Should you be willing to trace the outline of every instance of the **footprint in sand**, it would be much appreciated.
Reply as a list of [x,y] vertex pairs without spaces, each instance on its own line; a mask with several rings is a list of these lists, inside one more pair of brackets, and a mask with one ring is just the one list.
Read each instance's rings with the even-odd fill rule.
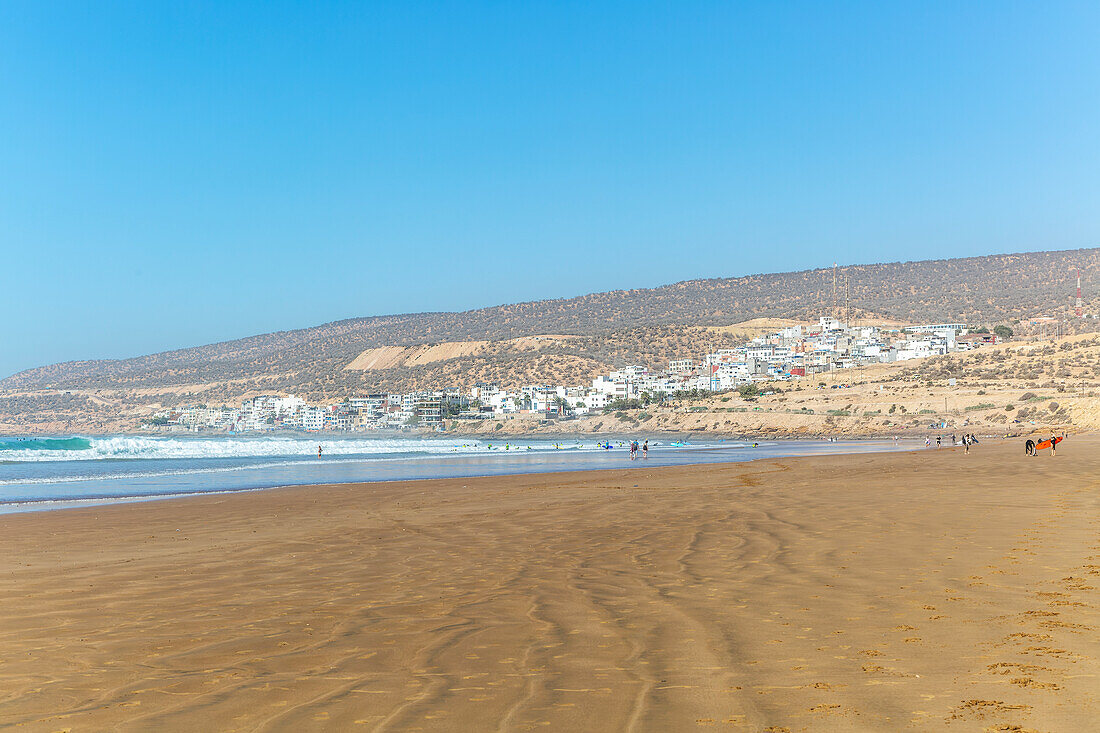
[[947,720],[970,719],[984,720],[987,715],[1002,715],[1009,712],[1020,712],[1030,710],[1032,706],[1023,704],[1011,705],[998,700],[988,700],[971,699],[962,702],[953,709]]
[[1027,688],[1053,690],[1060,690],[1061,686],[1055,683],[1049,682],[1040,682],[1028,677],[1022,677],[1018,678],[1014,678],[1010,680],[1011,684]]

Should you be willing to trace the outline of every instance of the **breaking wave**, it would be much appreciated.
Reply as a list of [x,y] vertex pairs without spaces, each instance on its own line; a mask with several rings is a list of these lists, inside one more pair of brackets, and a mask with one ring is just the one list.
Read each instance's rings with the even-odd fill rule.
[[[322,446],[324,456],[376,456],[397,457],[431,454],[473,454],[506,448],[528,450],[527,441],[517,445],[500,442],[450,440],[433,438],[347,438],[326,436],[308,439],[282,436],[198,438],[163,437],[111,436],[106,437],[30,438],[0,438],[0,462],[8,463],[146,459],[193,459],[291,457],[316,456],[318,444]],[[559,444],[538,441],[530,443],[530,450],[553,450],[561,448],[595,448],[594,444],[581,444],[575,441]]]

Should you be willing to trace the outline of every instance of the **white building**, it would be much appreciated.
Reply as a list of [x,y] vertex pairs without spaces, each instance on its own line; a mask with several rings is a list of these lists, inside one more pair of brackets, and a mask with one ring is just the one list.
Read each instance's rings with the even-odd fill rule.
[[694,361],[691,359],[678,359],[669,361],[669,374],[690,374],[694,369]]
[[779,331],[778,336],[782,339],[798,339],[802,338],[803,332],[803,326],[799,325],[784,328]]
[[321,407],[304,406],[299,412],[301,419],[302,429],[309,431],[319,431],[324,429],[326,409]]
[[933,333],[948,330],[958,333],[959,332],[965,333],[968,329],[967,324],[955,322],[953,323],[925,324],[907,327],[902,330],[912,333]]
[[533,390],[531,394],[531,409],[533,412],[546,413],[556,413],[558,409],[558,402],[561,398],[558,394],[556,388],[550,387],[540,387]]
[[601,375],[593,380],[592,384],[592,388],[595,392],[606,394],[610,400],[633,398],[636,394],[636,390],[631,382],[621,379],[616,379],[611,376],[605,376]]
[[612,401],[608,393],[592,390],[584,397],[584,402],[589,411],[596,411],[605,408]]

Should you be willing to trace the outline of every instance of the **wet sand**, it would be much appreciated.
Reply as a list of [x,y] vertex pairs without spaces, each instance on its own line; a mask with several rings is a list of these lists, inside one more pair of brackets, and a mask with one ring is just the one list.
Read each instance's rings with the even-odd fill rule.
[[640,463],[615,471],[300,488],[0,517],[0,727],[29,731],[168,730],[554,730],[569,731],[1090,730],[1100,715],[1100,438],[1067,439],[1057,457],[1024,458],[1021,442],[892,454],[776,459],[750,463],[651,469]]

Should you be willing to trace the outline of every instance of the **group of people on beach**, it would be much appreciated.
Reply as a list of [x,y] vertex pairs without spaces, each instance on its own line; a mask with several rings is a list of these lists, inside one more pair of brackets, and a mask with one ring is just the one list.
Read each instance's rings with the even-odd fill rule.
[[635,440],[630,443],[630,460],[636,460],[640,449],[643,458],[648,458],[648,440],[645,440],[639,448],[639,442]]
[[[1056,455],[1056,448],[1059,441],[1064,439],[1065,435],[1059,436],[1051,434],[1049,438],[1039,440],[1029,439],[1025,442],[1025,453],[1030,456],[1036,456],[1040,450],[1050,447],[1052,457]],[[964,447],[964,453],[969,454],[970,447],[979,443],[977,437],[971,433],[963,435],[960,441],[954,433],[950,437],[952,446],[960,446]],[[943,442],[943,436],[939,435],[935,440],[937,449],[941,447]],[[926,437],[925,446],[931,447],[931,437]]]
[[[960,441],[954,433],[950,437],[952,446],[963,446],[965,453],[969,453],[970,446],[980,443],[974,434],[964,434]],[[943,441],[943,435],[936,436],[936,447],[941,448]],[[925,447],[930,447],[931,443],[931,437],[926,437]]]
[[1065,438],[1065,433],[1060,437],[1052,433],[1049,438],[1037,442],[1032,439],[1028,439],[1025,443],[1025,454],[1033,457],[1038,455],[1039,450],[1048,447],[1052,450],[1050,454],[1053,458],[1056,454],[1056,448],[1059,441]]

